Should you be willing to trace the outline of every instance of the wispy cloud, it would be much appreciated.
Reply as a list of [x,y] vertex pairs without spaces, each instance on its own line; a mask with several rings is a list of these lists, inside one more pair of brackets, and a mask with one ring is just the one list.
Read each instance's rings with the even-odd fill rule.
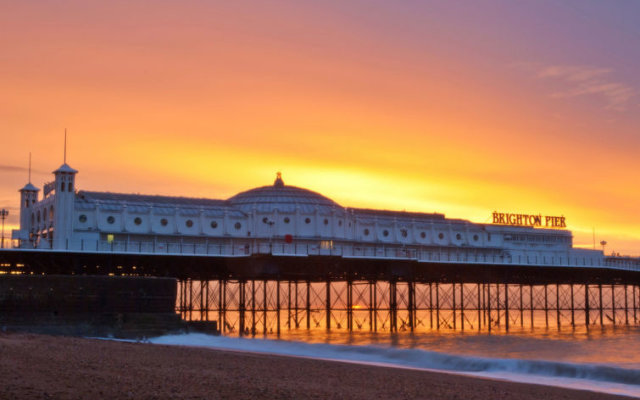
[[602,97],[606,104],[605,108],[608,109],[621,111],[626,110],[631,101],[638,93],[636,89],[626,84],[616,81],[613,76],[614,72],[612,69],[577,65],[561,65],[557,66],[549,66],[538,68],[537,73],[538,77],[544,79],[554,79],[563,82],[566,87],[550,95],[555,98],[567,98],[592,95]]
[[[17,172],[24,173],[28,172],[28,168],[18,166],[6,165],[0,165],[0,171],[3,172]],[[38,170],[33,170],[32,168],[32,172],[35,173],[40,174],[45,173],[45,172]]]
[[583,65],[543,65],[531,62],[520,62],[512,64],[513,67],[523,70],[539,79],[556,81],[559,89],[550,95],[554,98],[569,98],[583,96],[596,96],[601,98],[605,104],[605,108],[611,110],[624,111],[635,104],[635,99],[639,93],[637,89],[616,79],[614,69]]

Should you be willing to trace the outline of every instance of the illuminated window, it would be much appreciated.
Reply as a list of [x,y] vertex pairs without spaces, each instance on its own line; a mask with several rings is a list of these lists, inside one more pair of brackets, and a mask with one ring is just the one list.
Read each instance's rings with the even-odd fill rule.
[[83,214],[79,216],[79,222],[84,223],[87,221],[87,216]]
[[193,225],[193,221],[189,219],[185,222],[185,225],[189,228],[191,228]]
[[140,217],[136,217],[134,220],[135,225],[140,225],[142,223],[142,219]]
[[107,241],[108,243],[112,243],[114,240],[114,235],[112,234],[108,234],[107,237]]
[[215,221],[211,221],[210,225],[212,229],[216,229],[218,227],[218,223]]
[[165,218],[162,218],[160,222],[161,226],[167,226],[168,222],[169,221]]
[[333,241],[331,240],[323,240],[325,241],[321,241],[320,245],[322,249],[333,249]]
[[115,217],[113,216],[108,216],[107,219],[107,223],[112,224],[115,222]]

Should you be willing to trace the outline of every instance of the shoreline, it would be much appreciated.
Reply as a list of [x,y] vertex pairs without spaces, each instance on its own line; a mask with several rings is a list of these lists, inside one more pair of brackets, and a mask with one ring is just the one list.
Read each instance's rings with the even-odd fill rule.
[[190,399],[199,398],[226,398],[243,399],[266,398],[301,399],[347,398],[362,399],[372,398],[507,399],[623,399],[631,397],[486,378],[466,376],[454,373],[439,372],[291,356],[159,344],[120,342],[104,340],[16,333],[0,333],[0,398],[44,398],[67,399],[90,398]]

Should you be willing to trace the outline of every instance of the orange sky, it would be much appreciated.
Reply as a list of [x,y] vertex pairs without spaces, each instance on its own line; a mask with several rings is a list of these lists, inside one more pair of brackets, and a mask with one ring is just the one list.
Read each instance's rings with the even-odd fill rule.
[[276,171],[282,171],[286,183],[319,191],[343,205],[444,213],[449,217],[488,223],[492,210],[565,216],[579,246],[591,246],[594,226],[598,240],[608,240],[607,249],[640,256],[640,162],[639,29],[631,17],[640,11],[634,4],[606,8],[599,2],[532,2],[507,5],[503,2],[364,2],[237,2],[222,5],[196,1],[78,2],[0,2],[0,138],[4,149],[0,163],[0,206],[11,209],[10,225],[17,223],[18,189],[26,183],[28,152],[33,152],[33,183],[40,187],[62,160],[63,128],[69,129],[69,163],[80,172],[77,186],[82,189],[226,198],[241,190],[272,183]]

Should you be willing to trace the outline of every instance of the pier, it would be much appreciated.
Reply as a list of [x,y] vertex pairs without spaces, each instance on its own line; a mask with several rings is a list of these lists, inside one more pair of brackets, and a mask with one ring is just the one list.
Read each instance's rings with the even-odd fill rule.
[[[334,247],[336,254],[320,255],[285,254],[282,247],[269,254],[255,254],[252,247],[241,246],[246,251],[239,254],[162,254],[136,251],[135,245],[130,251],[63,251],[11,249],[0,252],[0,272],[12,274],[45,274],[172,277],[178,279],[176,312],[189,321],[216,321],[224,334],[251,335],[280,334],[286,330],[315,329],[384,332],[445,331],[509,331],[541,328],[563,330],[582,326],[587,328],[623,325],[638,325],[640,320],[640,269],[634,259],[611,257],[602,266],[578,265],[525,264],[503,257],[485,261],[451,249],[385,248],[387,256],[353,257],[344,254],[346,250]],[[439,254],[444,260],[426,260],[425,254]],[[371,248],[370,254],[380,254],[382,250]]]

